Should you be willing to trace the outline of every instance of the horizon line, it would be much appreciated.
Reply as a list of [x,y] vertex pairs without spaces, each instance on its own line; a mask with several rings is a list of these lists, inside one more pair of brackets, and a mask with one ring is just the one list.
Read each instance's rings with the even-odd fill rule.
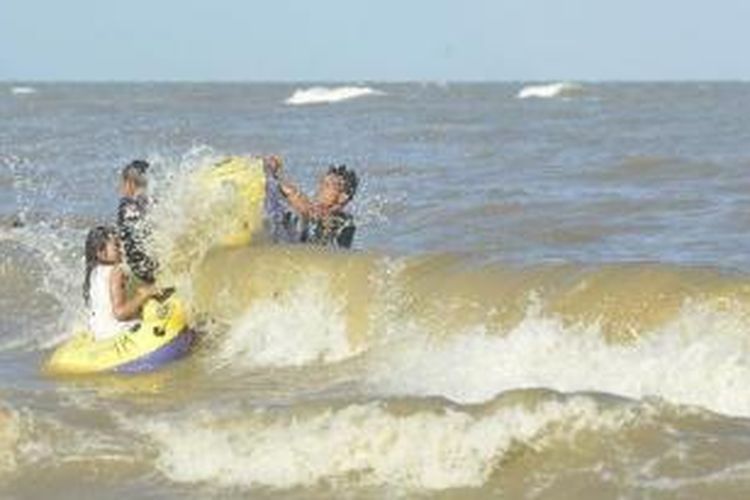
[[567,83],[610,84],[645,83],[750,83],[750,78],[720,78],[716,79],[702,78],[669,79],[663,78],[635,78],[613,79],[585,78],[481,79],[381,79],[267,79],[218,79],[212,80],[204,79],[116,79],[95,78],[91,79],[78,79],[70,78],[54,79],[32,78],[28,79],[6,78],[0,78],[0,83],[5,84],[177,84],[308,84],[316,85],[323,84],[436,84],[488,84],[501,83],[506,84]]

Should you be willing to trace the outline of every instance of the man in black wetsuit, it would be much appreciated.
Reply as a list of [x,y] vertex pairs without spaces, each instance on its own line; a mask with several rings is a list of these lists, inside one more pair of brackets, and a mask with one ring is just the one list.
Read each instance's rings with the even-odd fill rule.
[[146,283],[153,283],[157,264],[148,254],[146,250],[146,245],[150,236],[150,229],[145,219],[148,208],[149,201],[146,195],[147,182],[146,173],[149,167],[149,163],[143,160],[135,160],[124,167],[121,174],[120,192],[121,196],[117,214],[117,224],[118,234],[123,245],[127,264],[135,276]]
[[355,195],[359,181],[356,173],[344,165],[330,166],[325,174],[321,177],[315,197],[311,200],[283,175],[281,159],[275,156],[264,158],[264,166],[267,176],[266,212],[272,221],[274,239],[278,241],[307,243],[338,248],[351,248],[356,228],[352,214],[344,209]]

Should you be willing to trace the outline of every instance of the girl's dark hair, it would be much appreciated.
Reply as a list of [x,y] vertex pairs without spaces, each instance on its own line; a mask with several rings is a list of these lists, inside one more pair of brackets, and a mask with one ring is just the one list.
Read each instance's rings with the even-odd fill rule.
[[90,287],[91,273],[98,263],[97,253],[104,248],[108,240],[116,235],[116,231],[114,227],[110,226],[97,226],[89,231],[86,238],[85,247],[85,276],[83,286],[83,297],[87,306],[90,301]]
[[332,165],[329,166],[327,173],[335,175],[342,179],[344,186],[344,191],[350,200],[352,199],[356,192],[359,181],[358,177],[355,171],[351,169],[348,169],[346,165],[342,164],[338,166]]

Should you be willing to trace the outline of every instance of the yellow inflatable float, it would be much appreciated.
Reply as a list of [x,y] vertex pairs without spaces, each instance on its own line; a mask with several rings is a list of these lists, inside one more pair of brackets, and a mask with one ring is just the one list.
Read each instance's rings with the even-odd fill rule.
[[46,373],[55,375],[84,374],[111,372],[134,373],[151,371],[171,361],[181,358],[189,352],[196,334],[188,327],[183,307],[176,297],[170,297],[162,301],[150,300],[144,305],[141,322],[132,330],[123,332],[111,338],[97,341],[91,332],[80,332],[59,346],[47,361],[44,368]]
[[[188,326],[183,307],[175,296],[162,301],[152,300],[143,305],[142,320],[134,330],[121,332],[113,338],[97,341],[91,332],[79,332],[58,347],[44,365],[45,373],[57,375],[114,372],[126,372],[130,373],[151,371],[168,362],[186,355],[192,346],[195,334]],[[209,214],[210,227],[197,227],[192,237],[203,238],[208,230],[217,232],[220,236],[217,241],[220,246],[239,246],[249,244],[262,226],[266,184],[262,158],[252,157],[230,157],[199,169],[193,175],[192,180],[196,183],[203,198],[212,202],[207,205],[195,206],[198,210],[219,212],[213,217]],[[168,265],[179,261],[180,255],[173,255],[165,259]],[[178,248],[191,248],[190,239],[181,242]]]
[[197,171],[198,181],[201,187],[207,191],[206,195],[209,199],[226,198],[222,204],[222,220],[227,224],[225,236],[221,238],[220,245],[225,246],[240,246],[249,244],[254,234],[262,227],[263,215],[263,204],[265,196],[266,180],[263,168],[263,159],[255,157],[230,157]]

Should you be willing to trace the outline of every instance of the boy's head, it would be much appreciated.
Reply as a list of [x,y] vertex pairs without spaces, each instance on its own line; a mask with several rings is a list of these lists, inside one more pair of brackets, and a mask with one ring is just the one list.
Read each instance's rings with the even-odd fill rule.
[[318,202],[327,206],[335,206],[344,207],[354,196],[358,186],[358,177],[354,170],[349,169],[344,165],[335,166],[331,165],[319,183],[317,196]]
[[141,160],[134,160],[122,168],[121,177],[121,193],[125,196],[134,196],[144,191],[147,186],[147,180],[146,173],[150,165],[147,161]]

